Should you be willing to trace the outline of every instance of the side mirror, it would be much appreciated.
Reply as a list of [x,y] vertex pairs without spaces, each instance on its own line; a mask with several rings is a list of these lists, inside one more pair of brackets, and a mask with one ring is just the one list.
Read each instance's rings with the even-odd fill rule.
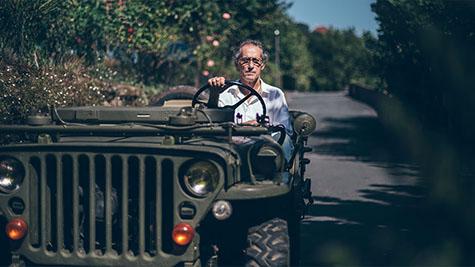
[[315,118],[311,115],[305,112],[294,111],[290,111],[290,113],[293,119],[293,124],[294,132],[299,135],[308,136],[314,132],[316,128],[316,122]]

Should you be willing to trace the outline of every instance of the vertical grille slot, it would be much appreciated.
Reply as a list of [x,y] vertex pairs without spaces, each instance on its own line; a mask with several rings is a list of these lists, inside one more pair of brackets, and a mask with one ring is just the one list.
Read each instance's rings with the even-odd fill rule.
[[[129,169],[128,164],[124,164],[122,171],[122,181],[121,186],[122,184],[121,205],[121,215],[122,237],[122,254],[128,254],[129,246],[128,239],[129,232],[128,228],[129,222],[128,216],[129,212],[128,194],[129,190],[128,185],[128,177]],[[122,162],[127,162],[124,157],[120,157]]]
[[173,249],[173,243],[171,233],[172,233],[174,218],[174,212],[173,208],[174,202],[174,176],[174,172],[173,170],[174,166],[172,161],[168,159],[164,159],[161,164],[162,174],[162,185],[161,189],[162,201],[162,212],[161,210],[162,218],[162,227],[161,231],[162,239],[162,250],[166,253],[172,253]]
[[142,257],[143,256],[145,251],[145,209],[146,211],[145,202],[145,173],[144,162],[143,158],[140,158],[139,165],[139,196],[138,194],[139,200],[139,253]]
[[[105,162],[105,198],[104,202],[105,206],[105,232],[106,252],[109,253],[112,251],[112,219],[113,201],[111,169],[110,158],[108,157]],[[115,200],[116,198],[118,196],[115,196]]]
[[96,178],[95,174],[96,166],[96,160],[89,157],[88,156],[88,160],[90,165],[88,171],[89,175],[88,192],[88,200],[89,205],[88,214],[88,228],[89,232],[88,239],[88,252],[91,254],[95,253],[96,247],[96,200],[95,196],[96,188],[95,183],[96,185]]
[[162,225],[162,219],[163,215],[162,210],[162,196],[161,191],[163,178],[162,177],[162,166],[158,167],[158,165],[162,163],[156,162],[155,161],[156,167],[156,176],[154,188],[156,194],[155,199],[155,205],[154,209],[155,219],[155,229],[154,227],[155,235],[155,248],[157,252],[162,250],[161,239],[163,236],[161,235]]
[[51,235],[53,227],[57,227],[56,222],[53,218],[57,217],[56,214],[52,214],[51,203],[52,196],[56,195],[56,181],[58,177],[61,173],[60,171],[61,167],[56,156],[52,155],[46,155],[46,162],[42,161],[41,171],[40,194],[40,214],[41,219],[40,225],[42,234],[41,235],[41,245],[43,249],[51,251],[57,251],[58,247],[56,241],[52,241],[52,235]]
[[40,237],[42,232],[40,230],[40,214],[39,207],[41,202],[40,201],[39,191],[38,189],[40,185],[41,173],[42,173],[41,168],[41,159],[37,157],[33,157],[30,159],[30,163],[33,170],[30,181],[30,189],[31,187],[29,198],[30,196],[30,220],[29,218],[30,223],[29,228],[30,228],[29,239],[31,245],[35,248],[40,248]]
[[139,218],[138,213],[139,205],[137,196],[139,196],[139,183],[138,185],[139,177],[139,161],[137,157],[128,157],[128,191],[129,195],[128,206],[128,226],[129,234],[128,243],[129,251],[136,255],[138,254],[139,247],[138,246],[139,231],[138,226],[139,222],[138,221]]
[[157,252],[156,251],[156,244],[159,240],[156,240],[156,227],[154,227],[157,223],[155,212],[155,206],[154,202],[157,197],[157,164],[155,158],[151,157],[145,157],[145,195],[146,193],[145,200],[146,200],[145,205],[146,205],[145,210],[145,251],[151,256],[155,256]]
[[[90,179],[91,179],[90,174],[90,158],[86,155],[79,155],[78,160],[79,189],[79,210],[78,208],[79,216],[80,238],[79,242],[80,242],[79,246],[83,249],[85,253],[89,253],[91,249],[90,243],[81,239],[89,237],[91,232],[90,225],[90,217],[91,215],[89,211],[92,210],[94,211],[93,206],[90,201],[91,186]],[[94,220],[95,216],[92,216]],[[94,187],[91,188],[94,190]],[[91,248],[94,249],[94,247]]]
[[[73,167],[73,162],[71,156],[63,156],[61,161],[60,168],[62,167],[62,178],[61,175],[57,176],[57,181],[60,181],[62,179],[62,195],[59,191],[57,195],[59,199],[63,194],[63,207],[62,211],[64,220],[63,223],[64,249],[70,252],[74,251],[73,250],[73,237],[74,227],[73,222],[76,208],[79,208],[74,205],[74,200],[76,188],[74,188],[73,175],[74,172]],[[62,203],[59,200],[58,198],[58,203]],[[57,223],[61,225],[60,221]]]
[[[113,156],[111,159],[111,177],[113,178],[112,183],[112,193],[114,202],[112,204],[113,215],[112,216],[112,249],[119,254],[122,250],[123,241],[123,235],[121,227],[121,223],[123,219],[121,211],[118,209],[123,202],[119,201],[123,198],[123,159],[119,156]],[[127,237],[124,239],[127,240]]]
[[64,156],[70,160],[71,160],[73,166],[72,167],[72,209],[73,216],[72,225],[72,231],[73,251],[79,251],[79,240],[80,236],[79,221],[79,198],[80,192],[79,179],[78,160],[76,156],[73,158],[69,156]]
[[95,172],[94,170],[95,182],[94,186],[95,188],[94,193],[95,197],[95,202],[93,202],[95,206],[95,216],[96,220],[95,223],[95,228],[99,231],[95,231],[96,236],[95,237],[96,242],[95,245],[96,252],[100,252],[102,255],[105,251],[105,247],[103,246],[105,243],[105,235],[106,231],[105,226],[105,186],[106,164],[105,157],[101,155],[98,155],[94,157]]

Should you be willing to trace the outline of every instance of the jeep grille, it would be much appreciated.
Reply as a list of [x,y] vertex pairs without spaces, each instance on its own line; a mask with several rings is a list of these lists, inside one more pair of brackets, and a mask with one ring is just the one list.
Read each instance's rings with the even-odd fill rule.
[[153,155],[112,154],[75,152],[67,153],[49,153],[45,152],[29,157],[29,162],[33,172],[30,175],[30,229],[29,242],[34,249],[41,249],[47,254],[78,257],[130,259],[140,258],[150,262],[160,254],[172,252],[170,235],[173,224],[173,175],[174,164],[171,159]]

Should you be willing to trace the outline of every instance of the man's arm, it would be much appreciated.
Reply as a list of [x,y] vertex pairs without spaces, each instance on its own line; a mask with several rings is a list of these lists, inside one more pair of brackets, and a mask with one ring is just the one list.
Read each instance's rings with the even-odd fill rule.
[[223,77],[213,77],[208,80],[208,83],[211,87],[211,89],[209,91],[209,96],[208,107],[213,108],[214,108],[218,107],[219,103],[219,90],[213,90],[212,88],[217,87],[223,87],[225,83],[225,78]]
[[275,91],[277,95],[274,101],[276,101],[271,110],[269,110],[269,114],[270,120],[273,125],[278,125],[280,124],[284,126],[286,130],[286,133],[290,136],[292,136],[293,132],[293,128],[291,124],[290,114],[289,111],[285,96],[282,90],[279,89]]

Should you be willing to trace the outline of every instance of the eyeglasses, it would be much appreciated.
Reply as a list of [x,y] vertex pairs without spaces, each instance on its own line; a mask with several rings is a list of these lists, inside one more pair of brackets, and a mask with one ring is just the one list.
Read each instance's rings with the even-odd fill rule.
[[239,65],[243,66],[250,65],[251,61],[255,66],[259,67],[263,65],[263,60],[259,58],[247,57],[240,57],[238,61]]

